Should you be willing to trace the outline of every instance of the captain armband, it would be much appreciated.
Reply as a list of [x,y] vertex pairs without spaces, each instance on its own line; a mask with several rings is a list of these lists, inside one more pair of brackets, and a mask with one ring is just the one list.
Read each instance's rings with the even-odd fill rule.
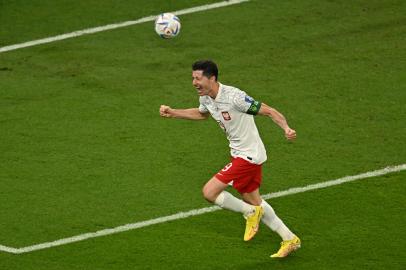
[[253,100],[247,112],[247,114],[256,115],[257,115],[261,107],[261,102]]

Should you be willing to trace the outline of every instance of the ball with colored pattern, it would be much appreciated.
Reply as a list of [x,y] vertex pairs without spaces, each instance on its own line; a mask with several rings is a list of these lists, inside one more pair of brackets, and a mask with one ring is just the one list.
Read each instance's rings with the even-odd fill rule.
[[157,34],[163,38],[167,39],[172,38],[178,35],[180,31],[181,27],[181,24],[179,18],[175,15],[171,13],[162,13],[156,18],[155,23],[155,30]]

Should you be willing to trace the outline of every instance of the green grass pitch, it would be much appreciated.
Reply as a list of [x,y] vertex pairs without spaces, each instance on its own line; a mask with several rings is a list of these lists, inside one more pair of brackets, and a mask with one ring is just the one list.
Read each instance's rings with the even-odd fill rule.
[[[182,27],[180,35],[172,40],[163,40],[155,34],[152,22],[8,52],[0,53],[0,245],[18,248],[185,211],[210,206],[201,196],[201,186],[228,161],[229,155],[226,138],[213,120],[194,122],[160,118],[158,111],[161,104],[182,108],[198,106],[198,98],[191,84],[191,64],[197,59],[210,58],[219,64],[221,82],[239,87],[254,97],[280,110],[299,134],[296,143],[286,142],[280,129],[269,119],[258,117],[256,121],[270,158],[264,166],[264,180],[261,189],[263,194],[406,163],[406,2],[394,0],[316,1],[279,1],[253,0],[242,4],[180,16]],[[302,239],[304,247],[285,260],[271,260],[268,256],[278,249],[280,238],[263,225],[253,242],[243,243],[244,220],[236,213],[221,211],[80,242],[18,255],[0,252],[0,269],[278,269],[406,269],[405,171],[343,185],[270,200],[278,214]],[[34,0],[30,1],[0,1],[0,47],[74,31],[217,2],[208,0],[150,1],[65,1]]]

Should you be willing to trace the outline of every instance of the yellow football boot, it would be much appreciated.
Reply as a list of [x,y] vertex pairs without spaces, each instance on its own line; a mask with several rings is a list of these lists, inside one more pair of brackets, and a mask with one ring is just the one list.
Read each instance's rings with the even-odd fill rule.
[[301,241],[296,235],[292,240],[288,240],[281,242],[281,246],[277,253],[274,254],[269,257],[273,258],[282,258],[287,256],[292,252],[300,248],[301,246]]
[[246,219],[246,227],[244,237],[244,241],[248,241],[252,239],[258,231],[260,221],[263,215],[264,210],[263,210],[262,206],[253,206],[255,207],[255,211],[251,214],[250,215],[245,217]]

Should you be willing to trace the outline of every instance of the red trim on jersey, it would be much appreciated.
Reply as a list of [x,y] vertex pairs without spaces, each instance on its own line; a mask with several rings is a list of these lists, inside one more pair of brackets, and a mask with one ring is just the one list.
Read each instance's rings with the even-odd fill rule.
[[237,157],[238,158],[232,158],[232,161],[216,174],[215,177],[225,184],[227,184],[233,180],[233,186],[240,194],[253,192],[255,190],[260,187],[262,180],[262,166],[255,164],[249,162],[241,158]]

